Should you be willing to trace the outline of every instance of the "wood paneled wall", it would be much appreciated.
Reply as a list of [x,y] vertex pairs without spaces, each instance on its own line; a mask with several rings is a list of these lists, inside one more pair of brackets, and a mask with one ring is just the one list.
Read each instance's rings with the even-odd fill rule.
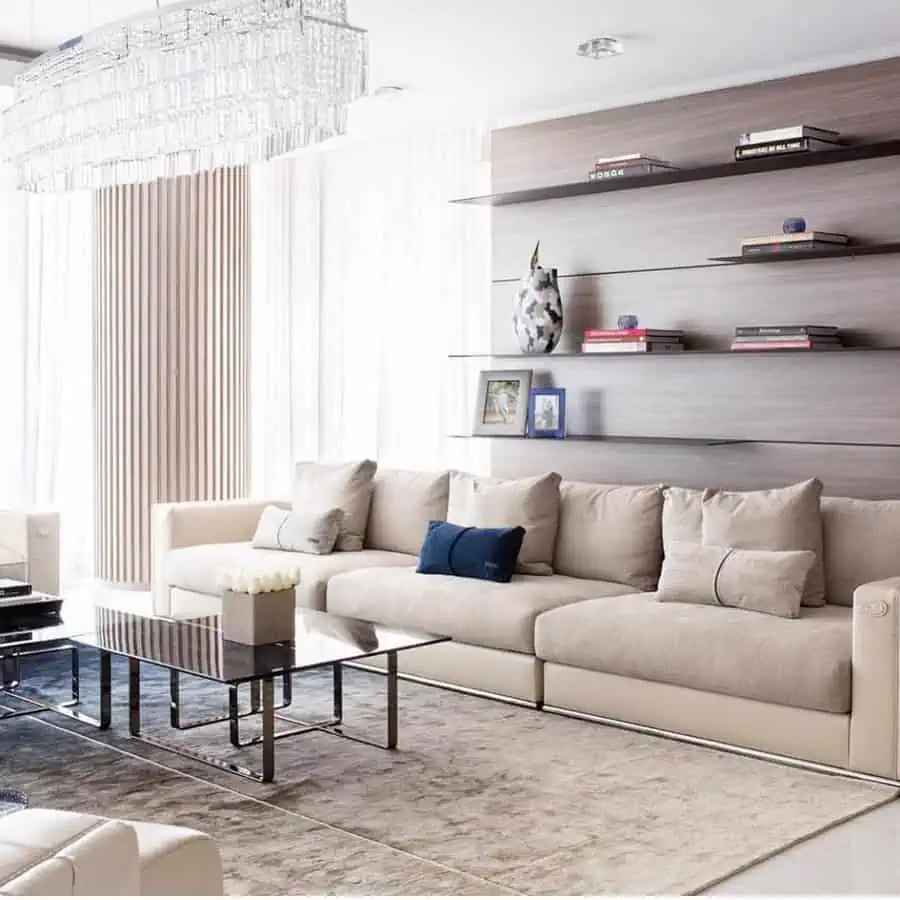
[[236,498],[244,496],[249,488],[249,183],[247,170],[242,167],[144,184],[103,189],[96,194],[94,422],[96,446],[95,573],[100,579],[127,586],[148,587],[150,578],[150,508],[158,502]]
[[[900,346],[900,255],[660,272],[586,275],[628,269],[705,263],[708,257],[739,253],[741,237],[779,231],[784,216],[805,216],[813,229],[848,232],[860,240],[900,240],[900,157],[496,208],[493,214],[493,311],[491,353],[518,350],[510,323],[516,280],[525,272],[536,240],[541,239],[541,264],[559,269],[567,321],[562,350],[577,350],[584,327],[614,327],[619,314],[635,313],[646,327],[685,329],[692,349],[727,348],[736,325],[797,322],[840,325],[848,343]],[[542,441],[494,441],[491,471],[505,477],[553,469],[568,477],[595,481],[654,482],[747,489],[775,486],[815,475],[824,479],[827,493],[866,497],[900,497],[900,445],[900,425],[900,354],[706,356],[576,359],[533,357],[536,382],[567,387],[572,432],[743,439],[758,442],[731,446],[699,447]],[[738,133],[800,122],[834,128],[855,139],[870,141],[900,137],[900,60],[892,60],[495,131],[492,137],[493,188],[496,192],[584,179],[596,156],[638,151],[666,158],[683,167],[730,160]],[[519,361],[497,361],[494,368],[519,368]]]

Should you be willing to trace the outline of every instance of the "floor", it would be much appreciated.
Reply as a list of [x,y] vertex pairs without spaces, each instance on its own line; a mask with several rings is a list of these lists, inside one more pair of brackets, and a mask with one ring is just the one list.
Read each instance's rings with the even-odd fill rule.
[[[718,895],[804,895],[900,895],[900,799],[798,845],[723,882],[707,893]],[[103,600],[128,608],[149,608],[149,594],[130,591],[115,591],[103,588]],[[68,597],[96,595],[97,588],[85,586],[67,592]]]

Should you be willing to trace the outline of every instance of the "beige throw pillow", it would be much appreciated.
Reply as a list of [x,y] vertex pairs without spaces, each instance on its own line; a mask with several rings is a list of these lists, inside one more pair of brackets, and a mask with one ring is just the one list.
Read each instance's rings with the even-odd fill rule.
[[825,604],[825,592],[823,562],[823,533],[820,506],[822,483],[816,478],[782,489],[741,492],[719,491],[705,494],[703,500],[702,542],[706,545],[752,550],[786,551],[791,550],[809,550],[817,556],[807,581],[803,601],[806,606],[821,606]]
[[283,550],[320,555],[331,554],[339,535],[344,517],[343,509],[333,508],[322,513],[296,513],[274,506],[267,506],[262,513],[255,533],[252,540],[252,546],[256,548]]
[[770,551],[746,550],[673,541],[667,550],[658,589],[658,600],[727,606],[788,618],[798,618],[807,578],[818,559],[813,551]]
[[515,480],[505,480],[474,476],[463,473],[451,473],[447,521],[458,525],[490,528],[522,526],[526,532],[518,558],[517,571],[522,574],[549,575],[553,573],[552,564],[559,517],[560,496],[559,489],[561,475],[554,473]]
[[379,469],[373,481],[373,492],[366,534],[366,546],[376,549],[418,555],[427,533],[430,520],[444,520],[447,514],[449,490],[449,472],[426,472]]
[[372,493],[372,482],[378,465],[373,460],[334,465],[306,462],[296,464],[293,500],[293,511],[302,514],[311,511],[338,508],[344,512],[344,520],[335,547],[338,551],[360,551],[363,547]]
[[642,591],[654,591],[659,577],[662,554],[661,525],[662,491],[660,486],[634,486],[604,485],[576,482],[563,482],[560,489],[561,498],[560,515],[553,565],[555,572],[574,577],[608,581],[628,585]]

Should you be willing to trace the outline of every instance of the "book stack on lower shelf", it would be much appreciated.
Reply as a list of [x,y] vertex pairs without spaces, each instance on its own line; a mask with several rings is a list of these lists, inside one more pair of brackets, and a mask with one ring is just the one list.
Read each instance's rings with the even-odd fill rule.
[[615,353],[669,353],[684,351],[684,331],[672,330],[640,328],[630,329],[589,329],[585,331],[581,351],[586,354]]
[[770,326],[749,326],[735,328],[735,336],[731,346],[731,351],[816,350],[840,350],[842,345],[838,327],[834,326],[808,325],[774,325]]
[[594,168],[589,174],[589,181],[597,181],[639,175],[645,175],[668,171],[675,171],[679,168],[668,162],[658,158],[640,153],[630,153],[617,156],[600,158],[596,160]]
[[797,253],[832,250],[838,247],[846,247],[850,242],[849,236],[844,234],[816,231],[805,231],[801,232],[776,234],[746,238],[742,241],[741,252],[743,257],[786,255]]
[[741,134],[735,147],[734,156],[736,161],[791,154],[814,152],[818,150],[833,149],[842,145],[840,134],[834,130],[802,125],[796,125],[779,128]]

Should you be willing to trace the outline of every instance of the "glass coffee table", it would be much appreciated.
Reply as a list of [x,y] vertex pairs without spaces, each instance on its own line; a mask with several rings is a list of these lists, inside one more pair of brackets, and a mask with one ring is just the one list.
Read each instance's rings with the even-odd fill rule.
[[[109,694],[101,699],[99,720],[79,710],[81,698],[79,646],[72,641],[73,636],[89,628],[93,620],[93,606],[36,593],[23,598],[17,598],[22,603],[14,605],[8,602],[0,607],[0,721],[48,712],[55,712],[104,729],[110,726],[111,711]],[[71,699],[61,702],[53,702],[29,694],[21,685],[21,659],[29,657],[66,651],[71,657]],[[3,698],[16,699],[16,706],[5,706]],[[104,674],[102,662],[101,667],[101,681]]]
[[[294,641],[252,647],[223,640],[219,616],[175,620],[96,606],[92,630],[74,635],[72,642],[101,652],[101,706],[109,709],[111,688],[111,655],[128,659],[129,683],[129,730],[132,738],[222,770],[264,783],[272,782],[275,772],[275,745],[278,740],[312,732],[324,732],[385,749],[396,749],[398,737],[398,651],[450,641],[448,637],[378,625],[314,610],[297,610]],[[260,773],[237,762],[197,753],[142,732],[141,715],[141,662],[153,664],[169,670],[170,726],[183,731],[228,721],[231,745],[237,748],[262,745],[262,769]],[[387,658],[386,740],[382,743],[348,732],[343,725],[343,663],[384,654]],[[318,668],[330,668],[333,682],[333,718],[322,722],[304,722],[276,712],[290,707],[293,697],[292,674]],[[228,715],[186,724],[181,717],[180,680],[183,674],[226,685],[229,694]],[[240,722],[251,715],[261,717],[261,735],[242,740]],[[237,689],[244,684],[250,685],[250,710],[240,712]],[[299,727],[276,732],[276,719]],[[275,681],[281,682],[281,703],[275,704]]]

